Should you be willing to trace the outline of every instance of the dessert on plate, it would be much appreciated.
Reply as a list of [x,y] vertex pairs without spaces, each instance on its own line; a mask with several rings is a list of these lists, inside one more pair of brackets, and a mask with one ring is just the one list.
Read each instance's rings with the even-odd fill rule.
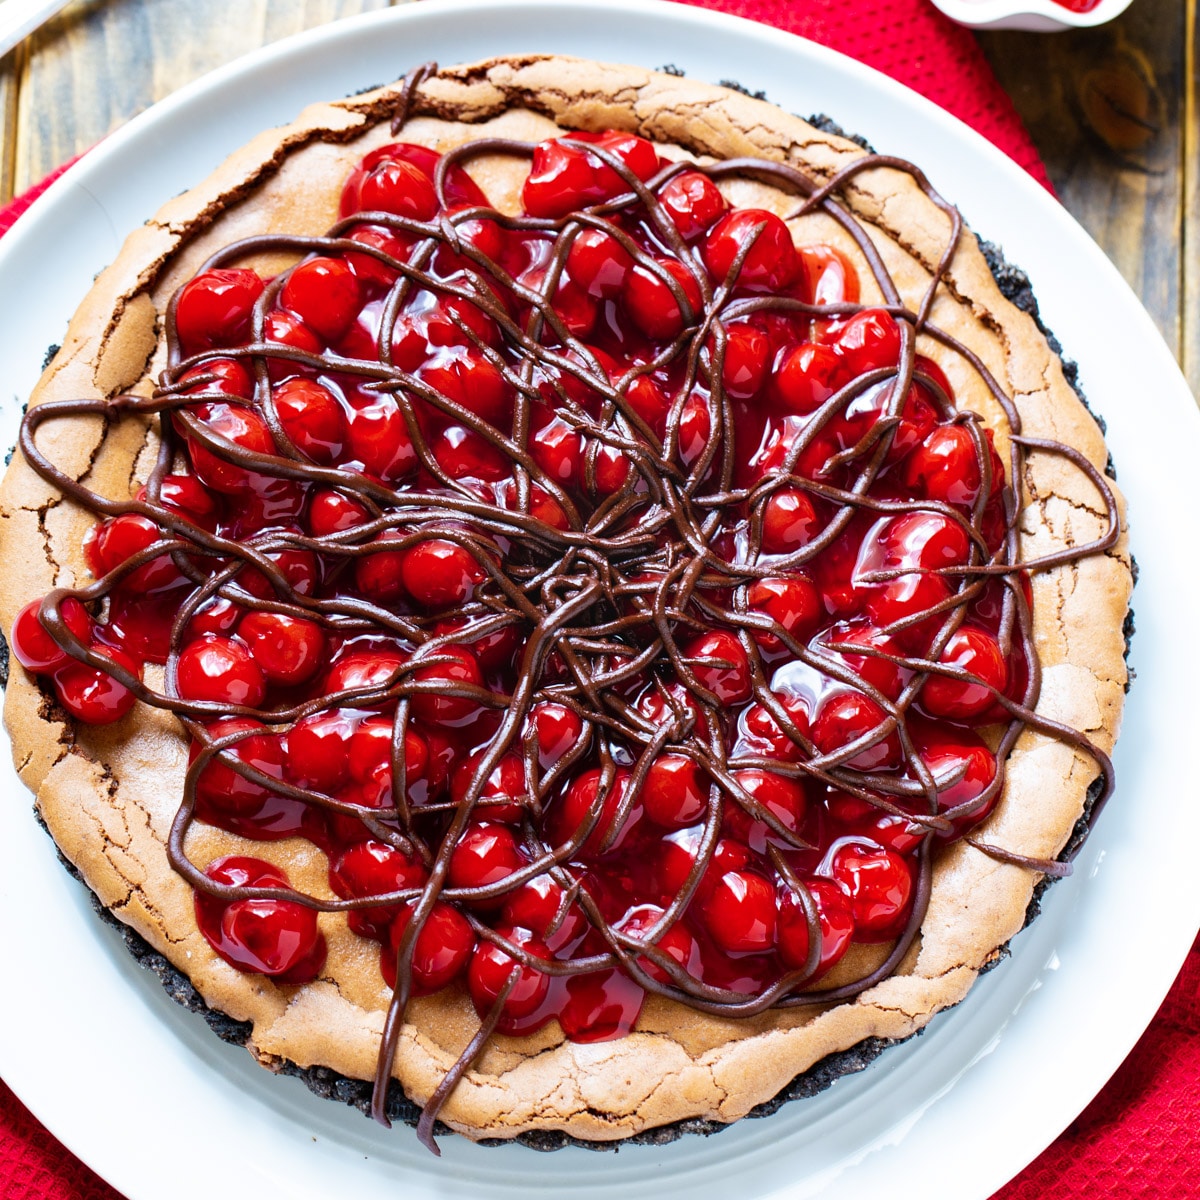
[[107,909],[260,1060],[388,1117],[414,1112],[430,1146],[435,1117],[471,1137],[602,1142],[735,1121],[803,1078],[826,1081],[955,1004],[1021,927],[1038,881],[1065,873],[1084,821],[1107,796],[1123,696],[1130,557],[1103,438],[1033,316],[1007,301],[976,238],[920,171],[732,90],[630,67],[527,55],[410,74],[395,85],[306,110],[293,125],[265,132],[134,233],[85,299],[33,396],[0,498],[6,571],[0,609],[15,657],[4,706],[18,767],[62,853]]

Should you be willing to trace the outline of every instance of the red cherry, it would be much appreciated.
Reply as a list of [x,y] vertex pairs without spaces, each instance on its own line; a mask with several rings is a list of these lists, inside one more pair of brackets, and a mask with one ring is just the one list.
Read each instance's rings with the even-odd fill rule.
[[849,653],[850,647],[861,646],[895,657],[904,657],[905,652],[896,640],[869,626],[859,626],[849,629],[843,629],[829,635],[830,648],[836,651],[846,666],[868,684],[892,700],[897,700],[912,673],[880,656]]
[[[899,462],[921,443],[937,425],[938,413],[929,390],[920,383],[914,383],[910,389],[900,413],[901,420],[894,432],[885,460],[888,465]],[[866,400],[873,411],[869,414],[872,425],[883,416],[884,406],[890,398],[890,387],[885,383],[868,390],[866,394],[854,402],[857,408]],[[867,410],[863,408],[863,416],[867,417]]]
[[382,605],[392,604],[406,596],[403,579],[402,570],[408,551],[403,549],[390,550],[385,548],[403,535],[395,531],[386,531],[370,545],[381,548],[368,555],[362,555],[355,560],[355,586],[368,599]]
[[641,794],[641,799],[647,818],[666,829],[678,829],[692,825],[703,817],[708,808],[708,786],[694,760],[683,755],[667,753],[657,758],[647,772]]
[[686,325],[698,321],[703,309],[703,299],[699,284],[690,270],[674,259],[657,259],[657,266],[676,281],[688,303],[690,314],[685,314],[672,289],[663,280],[660,273],[636,264],[627,277],[623,294],[623,303],[630,318],[639,330],[648,337],[657,340],[672,340],[680,334]]
[[806,416],[815,411],[838,390],[838,375],[842,364],[836,352],[830,347],[809,341],[785,350],[777,363],[772,379],[770,395],[774,404],[785,412]]
[[708,721],[696,700],[680,683],[667,685],[669,703],[658,686],[652,686],[637,700],[637,710],[653,725],[687,723],[690,716],[694,721],[694,729],[702,737],[707,736]]
[[[471,723],[481,711],[478,703],[469,697],[452,695],[440,687],[439,690],[414,694],[411,701],[413,710],[418,717],[431,724],[447,727],[460,727]],[[476,657],[466,647],[450,645],[438,651],[438,656],[447,656],[451,661],[423,667],[414,672],[413,678],[416,682],[446,685],[466,684],[478,688],[483,688],[483,678]]]
[[[549,296],[550,304],[556,319],[573,338],[586,339],[593,329],[599,310],[597,301],[565,271],[558,278],[553,294]],[[526,288],[544,297],[548,296],[547,268],[537,265],[519,276],[519,282]]]
[[[812,726],[812,739],[821,754],[832,754],[880,726],[887,718],[887,714],[873,701],[858,691],[837,691],[821,703]],[[845,765],[864,772],[897,766],[902,756],[897,734],[893,731],[847,760]]]
[[[804,757],[804,751],[779,724],[771,712],[763,704],[755,703],[746,709],[738,721],[746,735],[755,743],[761,743],[765,745],[770,755],[785,761],[797,761]],[[788,692],[773,693],[801,737],[808,737],[810,730],[810,718],[807,703],[803,698]]]
[[242,620],[238,628],[238,635],[246,643],[268,682],[285,685],[298,684],[312,677],[325,660],[326,638],[321,626],[312,621],[274,612],[250,612]]
[[[214,951],[226,962],[243,972],[262,974],[289,985],[301,985],[317,977],[325,963],[326,949],[314,910],[294,901],[245,898],[228,902],[197,889],[194,907],[199,928]],[[204,873],[215,882],[233,887],[287,888],[289,881],[282,870],[255,858],[227,857],[210,862]]]
[[563,982],[564,1000],[556,1016],[564,1033],[572,1042],[589,1043],[624,1037],[631,1031],[638,1020],[645,997],[643,988],[616,967],[605,970],[569,976]]
[[[874,624],[881,627],[913,617],[945,604],[952,595],[950,584],[941,576],[912,573],[898,576],[884,584],[866,588],[866,612]],[[916,623],[895,631],[894,636],[899,644],[922,652],[945,617],[944,609]]]
[[337,661],[326,677],[322,690],[327,696],[344,690],[386,687],[393,681],[399,670],[408,660],[408,656],[397,651],[372,651],[351,653]]
[[[824,613],[819,592],[811,580],[799,574],[758,580],[749,586],[747,598],[748,608],[770,618],[796,641],[804,641],[823,621]],[[753,631],[752,635],[760,646],[773,652],[783,649],[783,644],[777,636],[769,632]]]
[[[220,757],[213,757],[198,775],[195,788],[198,801],[225,813],[236,815],[251,815],[262,807],[263,803],[272,793],[265,785],[243,777]],[[235,733],[249,734],[225,749],[222,755],[243,763],[264,775],[274,779],[283,779],[284,750],[280,739],[259,722],[244,718],[228,718],[213,722],[207,730],[214,741]],[[201,752],[201,742],[192,741],[189,751],[189,762],[194,762]]]
[[[526,212],[535,217],[556,218],[627,192],[628,184],[599,158],[580,147],[566,144],[566,139],[549,139],[535,146],[530,172],[523,187],[522,197]],[[658,155],[652,144],[636,136],[612,131],[601,134],[592,134],[576,131],[567,135],[570,141],[594,143],[619,158],[634,175],[643,180],[648,179],[658,169]]]
[[205,634],[229,634],[233,633],[245,610],[233,601],[220,597],[216,597],[201,607],[188,624],[185,634],[184,642],[193,640]]
[[567,531],[570,527],[570,521],[561,504],[544,489],[534,483],[530,488],[529,512],[532,517],[546,525],[561,532]]
[[497,349],[503,343],[498,327],[478,306],[458,297],[441,296],[425,290],[416,293],[397,320],[393,333],[393,361],[404,370],[414,370],[440,349],[473,347],[477,341]]
[[[316,356],[321,353],[322,343],[310,329],[295,315],[280,309],[275,309],[265,315],[263,339],[266,343],[274,343],[300,351],[307,355]],[[304,365],[282,356],[271,356],[267,358],[268,373],[272,383],[279,383],[305,369]]]
[[661,440],[665,432],[666,421],[671,407],[671,399],[661,385],[650,375],[640,375],[631,382],[626,391],[626,400],[628,405]]
[[[433,904],[415,940],[410,959],[413,982],[418,993],[433,993],[448,985],[465,970],[477,947],[477,940],[469,922],[454,906],[438,900]],[[391,963],[398,957],[400,943],[411,921],[416,902],[410,902],[400,909],[392,924],[389,938]],[[384,980],[394,986],[395,972],[384,969]]]
[[[91,667],[81,662],[73,661],[58,670],[54,677],[55,689],[60,701],[72,716],[85,723],[96,725],[112,723],[126,715],[134,705],[136,697],[131,691],[104,670]],[[137,678],[141,678],[141,667],[130,655],[118,648],[99,644],[92,647],[94,652],[107,659]]]
[[[472,218],[456,222],[456,228],[462,242],[472,247],[487,260],[496,263],[503,257],[511,235],[492,219],[486,218]],[[443,245],[435,255],[435,263],[440,263],[441,253],[449,249]],[[455,172],[456,168],[447,174],[447,183]],[[465,255],[457,257],[459,261],[471,258]]]
[[297,785],[329,794],[335,792],[347,781],[348,763],[348,740],[354,728],[353,720],[339,711],[322,711],[303,718],[288,732],[286,758],[288,775]]
[[288,436],[297,448],[315,462],[326,464],[332,463],[341,455],[346,435],[346,424],[340,404],[332,392],[314,381],[297,377],[289,380],[274,390],[273,399],[280,422]]
[[213,347],[237,345],[248,340],[253,306],[263,290],[263,282],[254,271],[245,269],[213,269],[196,276],[182,287],[177,295],[175,314],[176,332],[187,354]]
[[836,346],[843,363],[844,378],[849,379],[876,369],[897,367],[900,358],[901,340],[899,326],[890,314],[880,309],[869,309],[852,316],[836,333]]
[[385,393],[352,393],[347,397],[346,430],[346,454],[352,460],[362,464],[362,469],[368,474],[387,483],[395,483],[413,472],[417,468],[418,458],[405,419],[395,398]]
[[858,613],[864,604],[866,589],[858,585],[856,574],[867,522],[863,515],[853,519],[842,534],[818,556],[811,563],[809,567],[821,592],[826,611],[836,618],[845,618]]
[[[931,570],[966,563],[970,558],[971,544],[969,534],[963,525],[940,513],[919,511],[909,513],[878,523],[864,541],[861,569],[868,570],[904,566],[919,567]],[[879,549],[868,558],[868,548],[873,546]]]
[[[699,976],[702,968],[700,949],[696,940],[681,922],[676,922],[667,927],[653,943],[656,949],[671,959],[689,974]],[[617,931],[642,943],[646,942],[644,935],[660,920],[665,910],[653,904],[642,904],[630,910],[614,927]],[[664,968],[659,966],[646,955],[639,955],[635,962],[645,973],[660,983],[671,985],[675,984]]]
[[[41,598],[28,602],[19,612],[14,622],[11,637],[11,647],[16,658],[25,669],[33,673],[50,674],[68,665],[71,659],[44,627],[39,616]],[[69,631],[85,646],[91,642],[93,626],[92,618],[79,600],[68,596],[59,603],[60,614]]]
[[[582,857],[592,858],[618,850],[640,822],[642,810],[640,801],[631,808],[617,832],[612,836],[615,821],[629,785],[630,773],[626,768],[618,768],[601,806],[598,819],[577,853]],[[595,809],[601,790],[602,771],[599,767],[581,773],[570,786],[552,811],[551,824],[555,842],[562,845],[573,839]],[[604,849],[604,843],[611,835],[613,841]]]
[[[815,907],[821,939],[821,947],[816,971],[808,978],[813,980],[825,974],[844,956],[853,938],[854,918],[849,899],[840,886],[826,879],[812,879],[803,881]],[[788,968],[797,970],[805,966],[810,948],[810,930],[804,907],[790,887],[780,885],[777,934],[779,956]]]
[[682,237],[690,240],[710,227],[728,209],[728,204],[713,181],[699,171],[684,171],[674,177],[658,193],[659,201]]
[[246,367],[237,359],[217,358],[208,360],[182,373],[178,379],[181,384],[197,381],[192,386],[185,389],[188,396],[229,396],[242,399],[248,402],[254,398],[254,384]]
[[689,666],[701,686],[712,692],[723,705],[743,703],[751,697],[753,690],[749,664],[746,652],[736,635],[727,631],[718,630],[699,636],[681,647],[683,658],[690,660]]
[[584,448],[584,439],[582,435],[560,418],[555,417],[536,431],[529,444],[529,450],[536,464],[550,480],[563,487],[578,488],[582,475]]
[[[274,455],[276,451],[274,441],[265,422],[258,412],[243,405],[214,402],[197,405],[191,410],[195,418],[215,434],[238,446],[260,454]],[[188,444],[194,472],[206,486],[219,492],[236,495],[252,490],[262,477],[226,460],[194,439],[188,438]]]
[[763,552],[770,554],[790,554],[803,547],[817,534],[819,522],[812,502],[807,493],[796,487],[781,487],[771,494],[763,507],[761,546]]
[[267,528],[286,525],[295,527],[305,506],[307,487],[297,481],[246,472],[247,490],[237,495],[238,499],[222,529],[225,536],[244,539]]
[[592,485],[590,490],[593,495],[600,497],[613,495],[625,487],[632,469],[631,461],[624,452],[606,445],[599,445],[592,462]]
[[543,769],[548,769],[561,759],[579,740],[583,733],[583,721],[574,710],[556,702],[544,701],[533,706],[528,720],[532,723],[539,755],[539,762]]
[[763,876],[752,870],[731,870],[723,874],[716,882],[702,904],[701,911],[705,927],[716,944],[725,952],[734,954],[764,952],[773,948],[776,928],[776,904],[774,887]]
[[857,273],[845,255],[840,251],[830,246],[817,244],[798,247],[797,252],[802,261],[806,295],[811,303],[819,305],[846,303],[857,303],[859,296],[859,285]]
[[[219,512],[219,503],[194,475],[168,475],[163,478],[160,490],[160,500],[163,505],[181,515],[195,525],[210,531],[215,529]],[[144,489],[139,489],[138,499],[145,499]]]
[[[407,262],[416,239],[383,226],[359,225],[343,235],[353,241],[380,251],[397,262]],[[350,252],[346,254],[346,260],[368,294],[377,294],[388,291],[399,275],[399,270],[372,254]]]
[[712,435],[712,418],[706,398],[701,394],[697,393],[690,396],[685,403],[680,416],[678,445],[680,457],[686,466],[691,466],[700,459],[710,442]]
[[[468,970],[468,988],[475,1007],[480,1016],[486,1016],[494,1006],[514,969],[518,970],[517,979],[504,1004],[498,1028],[503,1032],[513,1032],[521,1019],[533,1016],[546,1000],[550,989],[550,977],[532,966],[520,964],[491,942],[481,941],[474,951]],[[544,942],[520,929],[500,926],[495,931],[534,959],[548,960],[553,956]]]
[[[954,828],[948,836],[956,837],[981,822],[991,811],[998,799],[998,791],[986,800],[980,800],[994,783],[998,768],[995,756],[982,739],[967,729],[930,728],[915,718],[910,723],[917,752],[923,760],[938,785],[937,806],[939,812],[962,807],[968,809],[954,819]],[[912,811],[928,811],[927,802],[922,798]]]
[[273,564],[282,580],[282,586],[277,588],[267,575],[256,567],[245,567],[237,573],[236,582],[250,594],[263,599],[270,599],[277,595],[290,600],[289,591],[299,596],[310,596],[314,594],[320,575],[320,568],[315,555],[311,551],[292,548],[286,549],[265,551],[264,557]]
[[[807,799],[802,781],[769,771],[754,768],[733,772],[733,779],[761,806],[779,821],[788,832],[799,833],[807,811]],[[768,840],[786,845],[764,822],[754,820],[733,798],[726,801],[725,819],[729,834],[758,852],[762,853]]]
[[920,496],[965,507],[972,506],[979,495],[982,479],[975,440],[964,425],[939,425],[912,452],[905,463],[905,484]]
[[301,263],[291,271],[281,293],[281,301],[284,307],[300,318],[307,327],[328,342],[335,342],[346,333],[354,322],[363,301],[361,285],[346,261],[342,259],[318,256]]
[[314,537],[325,537],[354,528],[369,522],[370,514],[363,504],[339,492],[327,489],[322,489],[313,493],[309,508],[309,526]]
[[[529,796],[523,760],[518,753],[510,751],[495,765],[484,783],[475,812],[480,819],[507,824],[519,824],[524,810],[522,802]],[[486,752],[485,748],[474,753],[455,769],[451,782],[451,799],[457,805],[462,806]]]
[[606,399],[600,389],[623,371],[612,357],[595,347],[587,347],[587,356],[569,348],[562,356],[578,368],[581,374],[553,364],[537,367],[533,377],[544,407],[534,411],[535,428],[548,423],[555,412],[564,406],[569,410],[573,407],[584,409],[590,416],[597,417]]
[[852,842],[838,846],[831,857],[830,868],[833,878],[844,887],[848,894],[858,937],[864,941],[888,940],[899,933],[908,917],[915,882],[913,869],[907,859],[891,850]]
[[[440,153],[420,144],[400,142],[384,146],[372,151],[365,156],[361,165],[364,171],[370,171],[384,161],[401,160],[409,163],[418,169],[430,180],[434,179],[441,157]],[[443,192],[447,206],[455,207],[469,206],[473,207],[490,205],[487,196],[468,173],[459,164],[452,164],[443,176]]]
[[736,259],[748,241],[753,238],[753,243],[745,256],[735,282],[736,286],[750,290],[776,292],[788,286],[798,274],[800,264],[790,232],[781,218],[765,210],[747,208],[734,210],[719,219],[706,236],[703,249],[704,262],[715,284],[721,285],[728,279]]
[[509,459],[504,453],[487,442],[476,432],[462,426],[450,425],[430,439],[430,448],[439,466],[453,480],[474,478],[486,482],[497,482],[510,476],[512,467]]
[[921,706],[933,716],[968,721],[983,717],[993,705],[992,688],[1003,693],[1008,681],[1008,666],[995,637],[984,629],[965,624],[951,636],[939,659],[942,663],[956,667],[979,678],[983,682],[978,684],[932,674],[926,681],[920,693]]
[[566,893],[548,874],[541,874],[530,880],[507,897],[502,913],[502,921],[508,925],[520,927],[543,939],[550,950],[556,953],[580,939],[588,928],[587,918],[577,903],[564,905]]
[[487,573],[472,554],[460,544],[442,539],[432,538],[411,547],[403,557],[401,571],[404,584],[412,598],[429,608],[438,609],[460,606],[470,600],[476,586],[487,578]]
[[395,805],[389,778],[378,776],[365,782],[351,782],[340,789],[335,798],[367,812],[331,812],[327,814],[328,829],[335,844],[349,845],[372,836],[372,831],[366,823],[369,818],[394,827],[394,819],[388,815],[381,815],[380,810],[391,809]]
[[826,807],[830,818],[847,833],[862,837],[904,856],[918,848],[925,837],[925,832],[919,823],[904,817],[885,812],[869,801],[832,788],[826,798]]
[[510,668],[518,659],[523,643],[523,635],[518,624],[509,624],[473,640],[469,632],[481,619],[470,620],[465,618],[444,618],[437,622],[432,631],[435,636],[441,637],[453,633],[462,633],[457,643],[467,647],[475,656],[482,670],[486,672],[495,672]]
[[177,683],[179,695],[185,700],[210,702],[255,708],[261,706],[266,694],[266,682],[262,670],[245,644],[228,637],[206,636],[186,646],[179,656],[177,664]]
[[[391,717],[369,717],[360,723],[350,737],[348,744],[348,764],[351,777],[362,784],[381,777],[390,786],[392,782],[391,765],[394,728]],[[406,781],[409,786],[425,777],[428,768],[429,750],[424,738],[410,726],[405,728],[403,753]]]
[[[382,895],[424,886],[429,875],[420,862],[383,842],[369,838],[357,842],[343,850],[330,867],[329,880],[333,892],[341,899],[355,899]],[[385,936],[391,923],[401,909],[398,904],[349,910],[346,915],[350,929],[360,936],[374,939]]]
[[726,327],[727,339],[722,371],[722,383],[727,394],[736,399],[749,399],[758,393],[766,381],[770,357],[770,342],[766,334],[755,326],[743,323],[739,323]]
[[570,277],[587,295],[601,299],[616,299],[620,294],[633,263],[632,257],[616,238],[600,229],[585,228],[574,240],[568,253],[566,267]]
[[[697,860],[701,834],[698,829],[693,828],[669,834],[660,842],[654,876],[655,884],[661,896],[668,901],[681,892]],[[720,838],[717,843],[710,861],[696,891],[696,897],[701,901],[710,894],[714,885],[726,872],[740,870],[752,864],[754,858],[746,846],[728,838]]]
[[419,373],[422,380],[442,395],[493,426],[503,427],[510,419],[514,393],[497,366],[473,349],[452,348],[444,351],[421,367]]
[[[514,832],[509,826],[488,821],[481,821],[468,827],[451,855],[448,876],[450,887],[458,889],[476,889],[499,883],[527,864]],[[487,907],[498,906],[498,901],[485,901]]]
[[430,220],[439,210],[437,196],[430,178],[416,166],[402,159],[388,155],[376,159],[363,175],[356,178],[357,172],[351,175],[343,191],[341,207],[343,217],[357,211],[386,212],[420,221]]

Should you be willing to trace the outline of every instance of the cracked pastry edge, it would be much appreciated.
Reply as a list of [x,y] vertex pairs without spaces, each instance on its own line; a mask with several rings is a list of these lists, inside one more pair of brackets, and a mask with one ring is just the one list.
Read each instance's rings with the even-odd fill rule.
[[[562,1130],[583,1139],[614,1140],[681,1118],[736,1120],[824,1056],[872,1038],[900,1039],[964,995],[977,974],[1021,926],[1036,877],[958,844],[942,855],[921,942],[899,973],[856,1000],[819,1013],[773,1013],[749,1022],[720,1021],[653,999],[636,1034],[620,1041],[577,1047],[550,1030],[521,1041],[499,1038],[442,1113],[446,1123],[474,1137],[510,1136],[524,1130]],[[216,958],[195,929],[190,891],[165,863],[163,819],[148,782],[165,769],[181,773],[185,750],[171,717],[139,705],[138,735],[128,737],[131,718],[109,730],[72,730],[28,675],[14,668],[4,709],[18,766],[62,849],[106,906],[187,974],[210,1006],[253,1024],[251,1047],[265,1065],[324,1065],[350,1077],[370,1078],[382,1017],[343,995],[358,973],[378,975],[375,949],[321,918],[342,975],[295,991],[238,973]],[[170,294],[202,257],[202,250],[240,237],[239,221],[272,216],[284,204],[290,219],[328,224],[303,194],[282,195],[278,183],[293,162],[357,159],[371,139],[386,141],[386,119],[397,88],[306,109],[293,125],[261,134],[192,191],[171,201],[130,240],[84,301],[32,402],[58,395],[110,394],[142,378],[160,352],[154,295]],[[442,121],[516,121],[525,109],[570,127],[627,129],[716,158],[747,154],[793,160],[826,177],[862,151],[772,106],[725,89],[633,68],[527,55],[447,70],[422,87],[415,110],[432,130]],[[1046,573],[1035,582],[1035,627],[1047,677],[1039,710],[1070,719],[1108,750],[1115,738],[1126,676],[1121,631],[1131,585],[1125,540],[1110,554]],[[968,316],[1017,401],[1028,433],[1071,442],[1103,470],[1104,442],[1032,320],[1004,300],[972,236],[966,234],[934,318]],[[70,510],[16,455],[0,490],[0,549],[13,569],[0,587],[0,617],[7,627],[24,601],[85,570],[76,549],[91,518]],[[1085,756],[1027,730],[1010,759],[1006,795],[985,828],[987,839],[1036,856],[1054,857],[1070,834],[1095,770]],[[905,176],[877,168],[856,178],[847,195],[856,214],[887,235],[889,257],[915,282],[939,253],[947,222]],[[1057,460],[1035,453],[1027,463],[1023,554],[1029,558],[1056,540],[1088,541],[1102,524],[1091,488]],[[446,993],[421,1001],[404,1031],[396,1071],[414,1100],[426,1099],[478,1022],[462,995]],[[118,490],[136,472],[145,431],[131,421],[107,433],[97,419],[46,432],[58,459]],[[323,874],[323,855],[299,841],[254,846],[259,857],[287,859],[290,870]],[[201,832],[192,851],[203,861],[206,839],[229,846],[226,836]]]

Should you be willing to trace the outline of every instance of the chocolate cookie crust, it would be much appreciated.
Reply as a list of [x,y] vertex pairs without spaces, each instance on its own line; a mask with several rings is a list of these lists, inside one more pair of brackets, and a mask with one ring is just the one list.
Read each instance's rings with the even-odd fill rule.
[[[779,1013],[736,1024],[649,1004],[638,1032],[623,1041],[584,1048],[559,1041],[552,1029],[513,1046],[499,1038],[445,1108],[448,1124],[477,1136],[550,1129],[607,1141],[678,1119],[735,1120],[820,1058],[868,1039],[904,1037],[961,995],[1021,922],[1034,883],[1031,874],[960,844],[943,855],[921,943],[899,973],[857,1000],[821,1012]],[[267,1064],[319,1065],[361,1079],[380,1025],[377,992],[347,931],[325,921],[335,976],[290,995],[261,979],[237,976],[207,950],[190,917],[190,897],[163,861],[163,775],[180,774],[185,748],[170,718],[142,709],[112,730],[73,730],[19,671],[9,691],[6,712],[20,768],[59,844],[104,903],[177,967],[184,965],[207,1004],[253,1024],[252,1049]],[[196,190],[172,202],[131,241],[87,298],[34,400],[142,389],[159,364],[158,317],[166,298],[213,248],[260,229],[323,230],[344,169],[367,149],[388,139],[386,124],[397,90],[383,91],[308,110],[295,125],[258,138]],[[752,155],[790,160],[826,179],[861,151],[751,98],[639,70],[531,56],[444,71],[421,87],[405,137],[441,148],[490,130],[523,137],[545,137],[553,126],[629,129],[697,155]],[[1124,542],[1112,553],[1045,573],[1034,582],[1038,644],[1047,670],[1041,711],[1069,721],[1107,750],[1115,734],[1125,677],[1120,632],[1130,587]],[[1034,324],[1005,302],[976,246],[968,238],[955,257],[935,310],[939,324],[955,329],[1014,395],[1029,433],[1070,442],[1103,468],[1104,445]],[[987,840],[1032,857],[1054,857],[1070,833],[1095,770],[1087,756],[1028,732],[1010,758],[1007,796],[984,830]],[[23,561],[0,599],[6,623],[27,599],[84,575],[78,548],[88,518],[60,502],[18,457],[4,482],[2,546],[42,541],[46,563]],[[905,176],[883,169],[862,173],[847,189],[850,206],[869,226],[909,302],[922,291],[937,261],[946,223]],[[1025,481],[1024,557],[1095,538],[1104,524],[1090,484],[1049,456],[1033,455]],[[459,998],[438,996],[414,1009],[396,1065],[408,1092],[423,1101],[470,1033],[475,1016]],[[114,489],[137,475],[146,432],[85,421],[54,455]],[[196,855],[211,858],[237,840],[213,834]],[[987,417],[987,402],[965,383],[959,394]]]

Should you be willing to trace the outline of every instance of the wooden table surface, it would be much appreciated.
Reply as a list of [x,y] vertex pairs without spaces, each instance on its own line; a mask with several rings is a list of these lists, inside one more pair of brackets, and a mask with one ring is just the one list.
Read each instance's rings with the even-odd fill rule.
[[[1119,19],[1097,30],[1047,35],[1008,32],[979,35],[984,51],[1026,121],[1064,204],[1085,226],[1133,286],[1175,352],[1195,393],[1200,394],[1200,229],[1200,196],[1196,97],[1196,0],[1137,0]],[[332,19],[389,6],[385,0],[77,0],[0,63],[0,204],[179,86],[259,46]]]

